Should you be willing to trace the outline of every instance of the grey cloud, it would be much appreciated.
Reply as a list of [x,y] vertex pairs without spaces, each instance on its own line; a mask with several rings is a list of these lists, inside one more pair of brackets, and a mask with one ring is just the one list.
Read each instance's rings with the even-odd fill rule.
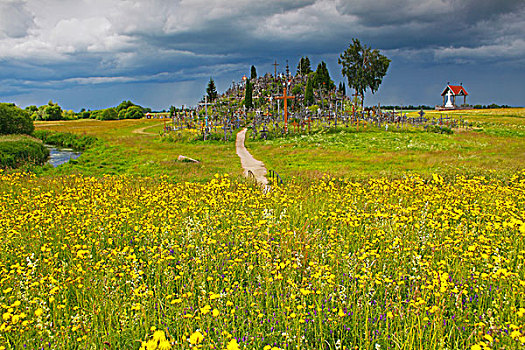
[[0,0],[0,38],[20,38],[25,36],[28,34],[28,30],[33,26],[33,18],[30,12],[26,10],[25,5],[23,1],[9,0]]

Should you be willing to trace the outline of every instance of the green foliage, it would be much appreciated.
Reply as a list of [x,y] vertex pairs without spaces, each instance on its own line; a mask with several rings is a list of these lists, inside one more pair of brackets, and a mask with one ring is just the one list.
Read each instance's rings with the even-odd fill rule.
[[213,79],[210,76],[210,80],[209,82],[206,90],[208,102],[210,102],[214,101],[217,97],[217,92],[215,84]]
[[117,120],[118,118],[118,114],[115,108],[107,108],[97,115],[97,119],[102,120]]
[[313,77],[310,75],[308,78],[305,90],[305,95],[304,100],[306,105],[308,106],[313,104],[314,103],[313,86]]
[[429,125],[425,128],[426,130],[426,131],[431,133],[448,134],[448,135],[453,134],[453,130],[450,128],[445,126],[433,125]]
[[50,100],[47,105],[40,106],[37,111],[33,113],[33,117],[35,120],[50,121],[62,120],[63,118],[62,108],[56,103]]
[[363,104],[365,90],[370,89],[373,94],[378,90],[383,78],[386,74],[391,60],[385,56],[381,55],[377,49],[372,50],[370,47],[361,44],[359,40],[354,38],[351,45],[340,56],[338,62],[342,67],[342,73],[348,80],[349,86],[353,88],[357,93],[361,95]]
[[257,79],[257,74],[255,66],[252,65],[251,68],[251,72],[250,79],[252,80]]
[[11,134],[30,134],[33,132],[34,128],[33,122],[30,117],[26,111],[21,109],[14,104],[0,103],[0,135]]
[[29,138],[24,138],[24,139],[13,141],[2,141],[0,138],[0,168],[17,168],[27,164],[43,165],[49,156],[49,151],[42,143]]
[[299,83],[300,84],[296,84],[293,88],[291,92],[292,94],[293,95],[298,95],[303,93],[303,84]]
[[129,101],[122,101],[116,108],[117,112],[119,112],[119,114],[122,110],[126,110],[130,107],[135,105],[134,103],[128,100]]
[[74,120],[78,119],[77,114],[72,110],[66,110],[68,111],[63,111],[63,119],[66,120]]
[[253,88],[249,79],[246,81],[245,98],[244,103],[247,109],[248,109],[253,107],[252,98]]
[[325,91],[329,91],[335,88],[335,83],[331,80],[330,75],[326,66],[326,64],[323,60],[318,66],[313,79],[313,87],[317,89],[322,89]]
[[137,106],[130,106],[126,111],[125,115],[125,119],[139,119],[143,118],[145,114],[144,113],[141,107]]
[[305,76],[311,73],[312,71],[310,61],[308,57],[302,57],[299,62],[297,68],[297,74],[305,75]]
[[338,89],[338,92],[342,94],[344,96],[346,96],[346,89],[345,84],[344,82],[340,82]]
[[41,130],[36,130],[33,136],[43,141],[44,143],[60,147],[64,147],[71,148],[78,151],[83,151],[95,145],[99,141],[96,137],[85,135],[78,135],[70,133],[66,133],[56,132]]

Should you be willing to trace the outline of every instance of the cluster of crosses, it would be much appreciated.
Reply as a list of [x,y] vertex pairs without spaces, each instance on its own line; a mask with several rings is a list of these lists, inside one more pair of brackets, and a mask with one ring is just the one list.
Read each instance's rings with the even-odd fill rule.
[[291,96],[290,91],[298,84],[306,84],[307,77],[300,74],[292,76],[287,65],[285,74],[277,74],[277,62],[274,62],[275,71],[273,77],[270,73],[252,80],[254,98],[262,102],[259,108],[247,109],[240,103],[245,95],[246,77],[239,83],[233,82],[230,88],[215,101],[210,102],[205,98],[198,108],[179,111],[173,115],[173,131],[181,131],[185,129],[199,130],[203,140],[209,140],[213,134],[213,139],[228,141],[232,139],[233,131],[246,126],[251,126],[253,139],[265,139],[287,135],[291,133],[309,133],[314,129],[342,128],[352,126],[359,127],[364,123],[387,129],[391,128],[401,129],[418,126],[425,127],[432,125],[455,127],[467,126],[463,119],[457,120],[446,117],[427,119],[422,109],[417,118],[410,118],[402,111],[383,111],[380,105],[357,112],[355,103],[350,111],[344,107],[349,105],[348,98],[335,90],[329,91],[318,89],[313,92],[317,108],[308,108],[304,103],[304,97],[301,93]]

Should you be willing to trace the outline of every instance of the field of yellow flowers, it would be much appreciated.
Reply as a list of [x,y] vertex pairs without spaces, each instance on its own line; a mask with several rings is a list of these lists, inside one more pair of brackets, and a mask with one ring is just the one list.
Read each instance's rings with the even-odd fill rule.
[[357,183],[325,178],[306,184],[291,183],[263,194],[258,188],[221,175],[206,183],[173,183],[167,178],[61,176],[37,178],[31,175],[0,173],[0,349],[310,349],[515,349],[525,345],[525,171],[503,180],[479,177],[444,180],[438,175],[428,178],[409,176],[395,180],[376,178]]

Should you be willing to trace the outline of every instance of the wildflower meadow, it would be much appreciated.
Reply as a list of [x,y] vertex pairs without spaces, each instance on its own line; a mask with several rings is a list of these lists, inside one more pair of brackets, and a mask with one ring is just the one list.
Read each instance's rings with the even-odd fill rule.
[[349,349],[460,349],[519,348],[525,345],[525,284],[524,255],[525,171],[505,179],[457,176],[453,178],[408,176],[396,179],[373,178],[359,183],[325,177],[308,183],[289,183],[265,193],[253,185],[224,175],[204,183],[174,183],[166,177],[149,178],[126,176],[87,177],[78,175],[48,177],[0,172],[0,309],[0,349]]

